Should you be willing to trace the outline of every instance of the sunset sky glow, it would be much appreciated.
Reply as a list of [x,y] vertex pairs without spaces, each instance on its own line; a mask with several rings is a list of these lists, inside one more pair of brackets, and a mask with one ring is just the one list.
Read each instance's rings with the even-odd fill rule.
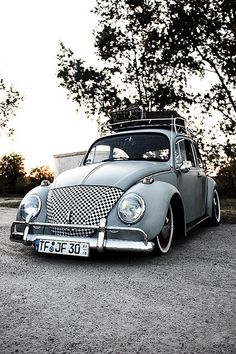
[[[0,131],[0,156],[14,152],[22,155],[25,159],[25,166],[27,170],[37,166],[48,165],[54,170],[54,155],[87,150],[91,143],[99,136],[96,123],[86,118],[83,111],[75,111],[79,106],[67,99],[67,91],[59,86],[60,82],[57,78],[57,55],[59,51],[61,42],[89,65],[97,65],[97,59],[95,53],[93,31],[96,26],[96,17],[91,11],[96,4],[96,0],[80,1],[76,0],[0,0],[1,19],[0,24],[0,76],[8,86],[13,85],[21,94],[24,98],[20,108],[16,112],[16,116],[11,119],[11,126],[16,130],[13,139],[8,138]],[[218,78],[208,70],[204,81],[197,77],[191,78],[189,85],[194,90],[201,90],[208,89],[212,82]],[[211,126],[215,120],[205,118],[205,125]],[[214,119],[218,119],[216,114]]]
[[80,1],[76,0],[0,0],[1,15],[0,28],[0,76],[8,86],[13,85],[24,97],[21,107],[16,112],[16,116],[11,119],[11,125],[16,130],[13,139],[9,139],[1,132],[0,139],[0,155],[15,152],[25,157],[25,165],[27,169],[40,165],[50,165],[53,169],[53,155],[62,153],[86,150],[94,139],[98,136],[96,123],[87,119],[82,112],[76,113],[77,106],[67,99],[67,91],[59,87],[59,81],[57,77],[57,56],[61,42],[71,49],[80,57],[91,65],[95,62],[96,58],[94,53],[92,32],[96,24],[94,15],[89,12],[95,4],[95,0]]

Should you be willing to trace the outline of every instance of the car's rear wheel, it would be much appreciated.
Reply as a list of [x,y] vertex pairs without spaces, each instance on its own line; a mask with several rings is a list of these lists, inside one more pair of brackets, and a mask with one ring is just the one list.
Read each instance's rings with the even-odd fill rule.
[[218,193],[217,189],[214,189],[212,201],[212,214],[210,218],[210,221],[212,225],[219,225],[221,217],[221,213],[220,202]]
[[160,255],[164,254],[168,252],[171,246],[173,238],[174,232],[174,217],[172,207],[173,206],[169,205],[165,221],[160,233],[157,235],[156,240],[156,253],[160,254]]

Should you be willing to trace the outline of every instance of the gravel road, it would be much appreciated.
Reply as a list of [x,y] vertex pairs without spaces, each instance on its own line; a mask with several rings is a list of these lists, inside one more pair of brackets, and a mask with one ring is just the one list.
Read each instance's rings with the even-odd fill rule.
[[31,354],[52,353],[58,354],[81,353],[104,353],[108,354],[139,353],[187,353],[236,353],[236,274],[235,270],[236,250],[236,225],[221,225],[215,228],[202,227],[192,232],[187,239],[174,245],[168,255],[161,257],[138,254],[117,254],[93,255],[89,259],[36,255],[31,248],[9,241],[9,227],[16,211],[14,209],[0,208],[0,236],[1,240],[0,255],[0,291],[1,295],[0,332],[0,353],[27,353]]

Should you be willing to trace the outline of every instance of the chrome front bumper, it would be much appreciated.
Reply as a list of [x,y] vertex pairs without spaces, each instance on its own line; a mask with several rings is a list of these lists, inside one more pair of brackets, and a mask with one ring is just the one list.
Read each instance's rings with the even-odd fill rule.
[[[16,221],[12,223],[11,230],[10,241],[20,242],[24,244],[29,245],[33,244],[35,240],[63,241],[72,242],[80,242],[89,243],[91,249],[95,249],[99,252],[103,252],[104,248],[106,250],[134,251],[147,252],[151,252],[154,248],[154,243],[149,241],[147,236],[145,232],[138,228],[128,227],[124,227],[106,226],[106,219],[101,219],[99,226],[95,226],[63,224],[57,224],[33,222]],[[39,227],[46,227],[51,228],[51,227],[71,229],[91,229],[98,232],[98,237],[74,237],[60,236],[48,234],[40,234],[34,233],[38,230],[36,228],[33,233],[29,233],[30,229]],[[106,238],[107,231],[116,232],[123,231],[127,231],[128,234],[133,233],[140,234],[144,241],[132,241],[116,239]],[[16,232],[16,225],[24,225],[24,232]]]

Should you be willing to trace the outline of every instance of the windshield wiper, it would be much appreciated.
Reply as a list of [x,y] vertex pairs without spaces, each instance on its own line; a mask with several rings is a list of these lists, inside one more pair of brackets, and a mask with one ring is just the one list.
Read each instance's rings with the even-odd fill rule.
[[131,159],[127,157],[126,159],[126,157],[122,157],[118,158],[119,157],[115,157],[111,158],[105,159],[101,161],[98,162],[107,162],[118,161],[122,161],[131,160]]

